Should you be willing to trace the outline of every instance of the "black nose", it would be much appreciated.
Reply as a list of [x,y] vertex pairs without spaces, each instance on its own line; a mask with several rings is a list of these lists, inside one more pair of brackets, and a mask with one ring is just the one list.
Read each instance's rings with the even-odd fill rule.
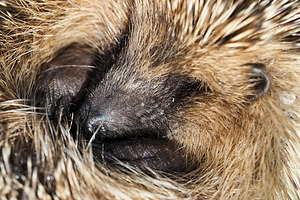
[[97,129],[105,131],[107,129],[104,126],[105,118],[101,115],[97,115],[99,116],[90,117],[88,118],[86,123],[87,129],[90,133],[92,133],[96,131]]
[[117,128],[116,128],[110,120],[104,115],[98,114],[99,115],[94,115],[89,117],[86,122],[86,127],[88,131],[90,134],[94,134],[96,131],[96,136],[99,137],[104,138],[106,137],[111,138],[116,137]]

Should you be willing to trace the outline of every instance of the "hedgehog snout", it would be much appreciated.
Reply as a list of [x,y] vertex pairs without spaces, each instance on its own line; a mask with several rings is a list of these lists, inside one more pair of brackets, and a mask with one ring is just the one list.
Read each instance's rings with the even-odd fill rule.
[[111,95],[108,97],[105,95],[101,95],[99,91],[97,97],[86,100],[84,104],[78,112],[78,116],[80,116],[79,121],[86,132],[88,137],[94,135],[98,138],[102,139],[107,138],[125,137],[127,135],[134,136],[144,134],[163,131],[166,120],[166,111],[171,101],[167,100],[155,99],[151,95],[147,96],[146,95],[142,98],[136,94],[134,95],[123,94]]

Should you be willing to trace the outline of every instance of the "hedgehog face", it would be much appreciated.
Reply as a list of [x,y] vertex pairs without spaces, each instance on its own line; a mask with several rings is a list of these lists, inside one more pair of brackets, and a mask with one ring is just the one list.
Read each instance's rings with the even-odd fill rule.
[[[223,106],[228,108],[229,112],[223,115],[235,116],[235,105],[231,105],[227,102],[220,103],[217,92],[210,88],[207,83],[187,75],[174,72],[170,66],[163,69],[159,66],[146,68],[128,60],[126,48],[115,52],[111,51],[106,55],[95,55],[87,52],[84,48],[71,47],[66,49],[48,65],[53,70],[47,70],[42,74],[37,95],[42,105],[46,106],[52,118],[57,119],[63,110],[65,114],[74,112],[84,138],[92,142],[95,157],[102,159],[112,164],[117,164],[121,161],[144,170],[145,166],[162,171],[186,171],[192,168],[186,166],[187,153],[178,148],[178,144],[183,145],[192,138],[200,138],[204,141],[205,135],[201,134],[203,127],[216,126],[220,127],[223,125],[212,124],[215,120],[208,118],[223,116],[219,113],[212,113],[215,107]],[[256,75],[253,79],[254,83],[254,90],[261,95],[267,89],[269,81],[261,66],[250,65]],[[71,55],[73,59],[61,59]],[[202,143],[197,141],[197,150]],[[156,73],[160,70],[164,73]],[[198,131],[194,133],[191,129]],[[91,65],[95,67],[85,67]]]
[[[164,171],[185,171],[189,169],[185,165],[186,157],[192,157],[189,153],[194,151],[200,157],[195,160],[200,160],[203,155],[199,152],[205,145],[226,132],[232,124],[238,125],[237,121],[245,105],[267,92],[270,81],[262,63],[252,63],[236,64],[221,57],[214,57],[215,48],[208,52],[203,52],[196,43],[187,45],[176,34],[176,25],[170,22],[168,18],[150,19],[142,16],[133,19],[128,31],[118,44],[114,44],[104,52],[96,53],[87,48],[74,45],[65,49],[51,62],[46,65],[48,69],[41,75],[37,93],[38,104],[46,106],[50,115],[56,120],[62,115],[74,112],[80,132],[87,140],[92,141],[95,157],[114,163],[118,160],[143,169],[147,166],[153,169]],[[157,28],[154,32],[148,29],[149,24]],[[241,54],[239,60],[245,57],[249,60],[252,58]],[[215,108],[221,108],[222,114]],[[164,22],[170,26],[165,28]]]
[[[89,91],[86,95],[76,114],[80,122],[81,128],[88,139],[95,137],[93,144],[95,154],[97,157],[104,156],[109,161],[113,162],[112,157],[139,168],[143,169],[145,165],[151,168],[166,171],[187,171],[185,155],[180,149],[176,148],[176,144],[170,141],[171,137],[170,126],[178,117],[178,108],[182,109],[191,102],[192,97],[203,91],[201,82],[186,76],[179,74],[166,73],[163,75],[159,74],[150,78],[145,76],[145,73],[151,74],[153,72],[151,68],[142,70],[140,65],[126,62],[127,57],[126,50],[115,57],[121,58],[110,66],[106,66],[98,60],[96,62],[95,74],[101,74],[98,67],[107,68],[106,73],[102,75],[101,81],[92,81],[89,87]],[[100,77],[92,77],[98,80]]]

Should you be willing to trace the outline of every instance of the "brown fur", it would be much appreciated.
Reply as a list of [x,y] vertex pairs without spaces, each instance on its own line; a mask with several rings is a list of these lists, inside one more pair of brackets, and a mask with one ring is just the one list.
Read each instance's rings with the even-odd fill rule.
[[[299,199],[300,175],[299,103],[300,87],[300,61],[299,56],[300,6],[298,1],[227,1],[138,1],[100,1],[88,0],[66,1],[10,1],[0,1],[1,44],[0,71],[0,145],[2,151],[0,169],[0,190],[2,199],[22,198],[27,199],[184,199]],[[35,97],[34,89],[37,77],[43,63],[47,63],[57,56],[62,49],[72,44],[87,47],[92,51],[101,53],[119,41],[129,22],[135,25],[130,33],[136,36],[128,42],[133,44],[126,55],[128,63],[134,63],[138,72],[137,76],[150,80],[170,74],[180,74],[204,82],[211,91],[208,95],[195,96],[191,104],[178,108],[168,136],[198,166],[196,170],[183,176],[170,178],[154,172],[151,177],[129,166],[124,166],[129,170],[124,173],[93,160],[91,149],[79,151],[78,141],[71,138],[67,124],[59,124],[57,129],[45,116],[42,109],[33,106]],[[251,76],[251,66],[256,63],[263,64],[271,82],[270,88],[267,93],[254,99],[253,83],[249,81]],[[121,73],[116,71],[113,75],[118,77]],[[174,36],[176,41],[170,42]],[[135,52],[140,48],[143,52]]]

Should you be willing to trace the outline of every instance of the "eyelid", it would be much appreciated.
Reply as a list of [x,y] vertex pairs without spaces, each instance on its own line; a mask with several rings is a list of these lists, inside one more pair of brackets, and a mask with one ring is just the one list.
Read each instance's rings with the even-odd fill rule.
[[175,96],[176,99],[183,99],[187,97],[192,96],[196,94],[207,93],[207,92],[211,92],[210,88],[204,82],[198,81],[189,80],[181,83],[180,84],[176,91]]

